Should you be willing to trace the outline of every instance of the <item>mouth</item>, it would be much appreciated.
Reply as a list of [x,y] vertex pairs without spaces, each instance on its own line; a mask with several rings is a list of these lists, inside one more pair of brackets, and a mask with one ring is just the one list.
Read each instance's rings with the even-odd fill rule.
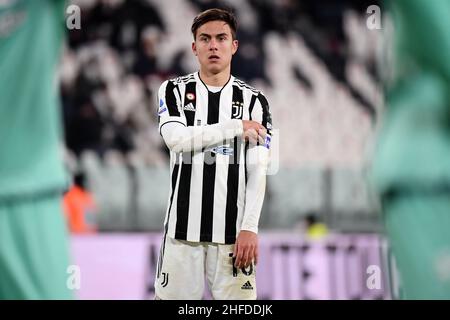
[[216,55],[213,55],[209,56],[208,60],[211,61],[217,61],[221,58],[220,57]]

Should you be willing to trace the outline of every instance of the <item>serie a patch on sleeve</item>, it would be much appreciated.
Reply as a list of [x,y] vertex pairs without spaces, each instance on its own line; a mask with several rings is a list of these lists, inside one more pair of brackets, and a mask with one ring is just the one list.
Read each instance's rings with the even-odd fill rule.
[[264,146],[268,149],[270,149],[271,140],[271,136],[270,135],[266,135],[265,142]]
[[159,104],[158,115],[160,115],[167,111],[167,108],[165,104],[164,103],[163,99],[160,99]]

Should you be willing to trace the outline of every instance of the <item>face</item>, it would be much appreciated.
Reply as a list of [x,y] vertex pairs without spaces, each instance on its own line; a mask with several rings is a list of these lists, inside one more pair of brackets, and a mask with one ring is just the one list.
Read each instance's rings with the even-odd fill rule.
[[192,45],[192,49],[198,60],[203,71],[212,74],[217,74],[230,69],[230,66],[232,57],[237,50],[238,44],[238,40],[233,40],[230,26],[222,21],[211,21],[204,24],[197,29],[196,38]]

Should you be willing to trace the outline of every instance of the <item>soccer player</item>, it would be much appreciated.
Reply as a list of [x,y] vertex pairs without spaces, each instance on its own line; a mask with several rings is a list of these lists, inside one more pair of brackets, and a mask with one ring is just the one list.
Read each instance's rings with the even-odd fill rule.
[[58,0],[10,0],[0,2],[0,196],[0,299],[69,299],[73,296],[66,286],[68,261],[68,247],[65,222],[61,206],[62,193],[67,184],[63,168],[60,111],[57,96],[56,72],[63,36],[65,32],[64,11],[65,2]]
[[201,13],[194,19],[191,30],[193,35],[192,51],[197,56],[201,71],[163,82],[158,93],[159,131],[170,151],[171,189],[165,223],[164,236],[159,259],[155,284],[156,299],[202,299],[205,273],[214,299],[256,299],[255,267],[258,256],[258,223],[264,197],[272,126],[268,103],[263,94],[231,75],[230,61],[238,48],[236,37],[236,19],[231,12],[220,9],[210,9]]
[[395,71],[392,83],[388,83],[387,108],[374,160],[373,174],[376,185],[382,196],[386,229],[396,260],[400,276],[401,288],[405,299],[450,299],[450,99],[450,2],[446,0],[425,1],[421,0],[396,0],[390,2],[395,29],[395,64],[387,71]]

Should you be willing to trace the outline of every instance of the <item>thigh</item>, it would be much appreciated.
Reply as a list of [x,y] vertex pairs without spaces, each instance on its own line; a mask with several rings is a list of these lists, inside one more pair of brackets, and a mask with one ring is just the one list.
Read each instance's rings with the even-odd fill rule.
[[0,205],[0,299],[72,299],[72,294],[67,286],[68,275],[67,270],[69,265],[68,250],[68,235],[61,207],[61,200],[59,196],[45,197],[33,200],[16,201]]
[[385,209],[385,216],[386,228],[400,274],[402,290],[406,299],[450,299],[450,271],[448,267],[450,260],[450,233],[448,229],[450,225],[450,195],[407,195],[394,198],[387,203]]
[[213,298],[217,300],[255,300],[257,296],[256,289],[256,270],[254,265],[253,265],[246,269],[241,269],[233,267],[233,259],[231,255],[233,251],[234,245],[215,244],[208,246],[207,257],[207,264],[206,264],[208,280]]
[[198,300],[203,297],[204,283],[204,271],[205,251],[204,246],[200,243],[195,243],[177,240],[166,236],[162,243],[155,281],[155,294],[158,299],[167,300]]

